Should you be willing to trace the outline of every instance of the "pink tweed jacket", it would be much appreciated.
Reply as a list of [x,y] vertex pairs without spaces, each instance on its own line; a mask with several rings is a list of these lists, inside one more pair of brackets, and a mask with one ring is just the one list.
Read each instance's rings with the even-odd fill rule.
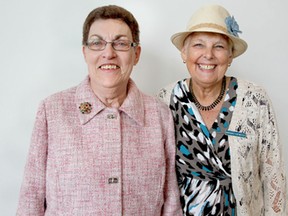
[[[182,215],[179,199],[179,194],[175,172],[175,145],[173,120],[167,106],[163,103],[152,97],[145,95],[138,90],[131,79],[129,83],[129,91],[126,99],[119,109],[105,107],[99,100],[92,91],[87,77],[80,85],[53,95],[44,100],[39,107],[34,128],[28,157],[21,189],[17,215],[45,216],[82,216],[97,215],[158,216],[162,215],[173,216]],[[80,103],[86,103],[90,106],[84,112],[79,109]]]

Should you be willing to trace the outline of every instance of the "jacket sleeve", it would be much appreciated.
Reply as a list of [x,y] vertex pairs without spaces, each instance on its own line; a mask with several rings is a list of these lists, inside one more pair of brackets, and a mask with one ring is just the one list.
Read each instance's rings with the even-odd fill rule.
[[23,181],[21,186],[18,207],[16,215],[27,216],[43,216],[45,211],[45,181],[46,169],[47,147],[48,139],[46,118],[45,111],[45,106],[42,102],[37,113],[31,140],[28,156],[25,167]]
[[164,205],[162,209],[162,216],[183,216],[182,211],[180,203],[180,196],[179,189],[177,183],[175,167],[175,162],[176,154],[175,156],[176,148],[174,128],[174,122],[170,110],[166,109],[165,108],[166,112],[161,112],[163,113],[161,114],[166,113],[166,116],[163,116],[162,124],[166,124],[166,139],[165,143],[166,165],[166,176],[164,192]]
[[260,139],[259,138],[260,146],[260,171],[261,179],[263,184],[264,200],[265,215],[269,216],[278,215],[287,215],[286,208],[287,204],[286,195],[286,179],[285,170],[282,159],[281,148],[279,139],[277,126],[275,117],[270,100],[265,91],[262,99],[264,100],[260,100],[260,125],[259,129]]

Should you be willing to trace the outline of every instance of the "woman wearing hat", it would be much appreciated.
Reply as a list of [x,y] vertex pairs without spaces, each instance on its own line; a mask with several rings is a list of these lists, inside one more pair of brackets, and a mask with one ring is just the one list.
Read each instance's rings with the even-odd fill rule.
[[181,194],[181,201],[184,215],[241,215],[245,216],[274,215],[286,215],[286,179],[282,162],[281,150],[276,123],[270,100],[264,89],[256,84],[233,77],[229,77],[225,75],[234,58],[244,53],[247,48],[246,42],[239,38],[239,27],[233,16],[230,15],[226,9],[218,5],[209,5],[197,10],[188,23],[187,30],[173,35],[171,39],[173,44],[180,50],[183,61],[186,65],[191,77],[172,84],[165,88],[161,89],[158,96],[169,105],[174,117],[176,136],[177,153],[176,157],[178,182]]

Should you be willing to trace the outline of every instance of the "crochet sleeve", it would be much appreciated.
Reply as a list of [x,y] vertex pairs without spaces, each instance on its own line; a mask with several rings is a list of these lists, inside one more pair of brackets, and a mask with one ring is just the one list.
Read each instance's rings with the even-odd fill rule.
[[177,82],[177,81],[170,84],[159,90],[159,91],[156,96],[158,98],[167,105],[169,106],[170,104],[171,92],[172,94],[173,89],[175,86]]
[[280,142],[278,134],[276,121],[275,117],[270,100],[265,91],[259,101],[260,105],[260,121],[259,126],[260,158],[260,171],[261,179],[263,184],[264,196],[264,202],[265,214],[270,216],[275,215],[286,215],[286,207],[287,203],[286,196],[286,181],[285,170],[282,159]]

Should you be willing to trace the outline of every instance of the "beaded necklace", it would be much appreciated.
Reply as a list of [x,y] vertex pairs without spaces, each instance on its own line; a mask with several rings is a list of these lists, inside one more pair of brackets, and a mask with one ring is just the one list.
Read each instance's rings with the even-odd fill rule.
[[200,104],[193,92],[192,84],[192,80],[190,78],[190,83],[189,88],[192,98],[192,100],[198,109],[202,111],[209,111],[215,108],[219,103],[222,99],[224,95],[226,87],[226,78],[224,75],[222,82],[221,90],[219,95],[215,101],[211,104],[207,106],[204,106]]

